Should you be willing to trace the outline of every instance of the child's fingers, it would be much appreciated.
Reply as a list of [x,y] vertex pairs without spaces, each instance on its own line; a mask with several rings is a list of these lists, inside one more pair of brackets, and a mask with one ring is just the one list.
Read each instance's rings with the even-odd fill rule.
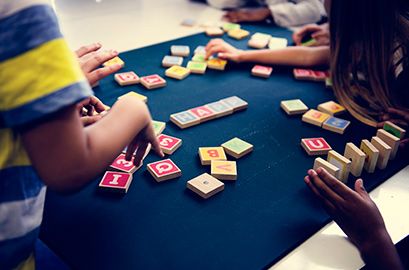
[[89,53],[97,50],[101,48],[103,46],[99,43],[94,43],[92,44],[86,45],[81,47],[77,50],[75,52],[77,56],[77,57],[81,57]]
[[135,152],[137,147],[138,147],[137,141],[135,139],[128,145],[127,150],[125,156],[125,160],[130,161],[131,161],[133,156]]
[[113,65],[97,69],[87,74],[87,78],[90,84],[92,85],[102,79],[116,72],[122,68],[122,66],[118,64],[114,64],[116,65]]
[[320,179],[319,175],[313,170],[309,170],[308,172],[311,182],[322,196],[333,204],[336,205],[343,203],[343,199],[330,188],[327,185],[324,181]]
[[316,172],[322,181],[323,180],[326,184],[332,190],[342,198],[346,200],[350,197],[351,197],[351,194],[352,190],[340,181],[330,174],[324,169],[322,168],[318,168]]
[[81,120],[83,124],[83,126],[86,126],[91,125],[98,121],[102,118],[102,115],[94,115],[92,116],[85,116],[81,117]]
[[156,154],[160,156],[160,157],[164,157],[164,154],[160,147],[159,142],[156,137],[157,136],[153,136],[151,140],[150,141],[152,148]]
[[139,144],[138,148],[134,156],[134,160],[133,161],[134,165],[139,166],[142,161],[145,154],[146,150],[148,146],[148,143],[144,142],[144,143]]
[[96,111],[96,112],[100,113],[106,110],[105,107],[104,103],[99,99],[95,96],[91,96],[90,99],[90,100],[89,104],[93,106],[93,107]]
[[107,52],[99,52],[92,55],[92,57],[88,58],[86,61],[83,65],[83,69],[87,71],[91,71],[101,66],[105,62],[110,60],[118,55],[118,52],[116,51],[111,51]]
[[324,205],[327,211],[331,213],[332,214],[336,209],[336,207],[329,201],[320,194],[320,193],[311,181],[310,177],[307,175],[304,179],[304,180],[307,185],[316,196],[320,198],[321,201]]

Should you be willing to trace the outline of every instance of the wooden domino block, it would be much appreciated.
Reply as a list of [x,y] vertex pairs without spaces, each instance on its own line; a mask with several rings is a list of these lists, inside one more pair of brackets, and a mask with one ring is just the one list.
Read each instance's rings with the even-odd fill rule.
[[294,115],[303,114],[308,111],[309,108],[299,99],[296,99],[292,100],[287,100],[281,101],[280,106],[288,115]]
[[187,65],[187,69],[189,69],[192,73],[199,74],[203,74],[205,73],[207,68],[207,64],[204,62],[199,62],[189,61]]
[[302,117],[302,121],[308,123],[321,127],[324,122],[331,116],[329,115],[313,109],[311,109],[305,113]]
[[325,81],[325,85],[327,89],[333,89],[333,83],[331,77],[327,77]]
[[271,37],[269,41],[269,42],[268,46],[270,50],[272,50],[283,49],[287,47],[288,43],[287,39],[283,38]]
[[323,168],[324,169],[329,173],[339,180],[340,174],[340,169],[336,166],[319,157],[315,159],[313,168],[315,171],[319,168]]
[[404,138],[406,134],[406,130],[405,130],[401,128],[395,124],[389,121],[386,121],[384,124],[383,129],[395,136],[399,138],[400,139]]
[[238,24],[232,23],[224,23],[222,27],[225,32],[229,32],[231,30],[239,29],[242,27]]
[[185,111],[177,113],[171,115],[170,118],[171,121],[175,124],[182,129],[190,127],[195,125],[200,124],[200,118],[188,111]]
[[132,181],[132,174],[119,172],[110,171],[106,171],[102,179],[99,184],[99,187],[102,189],[107,190],[124,193],[128,193],[127,192]]
[[220,180],[237,180],[237,168],[236,161],[222,161],[212,160],[211,163],[211,175],[216,178]]
[[252,68],[251,73],[254,77],[255,76],[266,78],[269,78],[274,68],[270,67],[258,65],[256,65]]
[[325,155],[330,151],[332,150],[331,146],[328,144],[324,138],[305,138],[301,140],[301,145],[307,153],[307,154],[311,156],[318,155]]
[[345,148],[344,155],[347,159],[351,160],[351,166],[350,173],[356,177],[360,177],[365,163],[366,158],[366,154],[356,146],[352,143],[347,143]]
[[128,173],[133,173],[138,169],[140,168],[140,166],[138,167],[135,165],[134,166],[132,159],[131,161],[127,161],[125,158],[125,154],[122,153],[111,163],[110,168],[111,168]]
[[221,70],[225,70],[226,64],[227,66],[227,62],[228,61],[217,58],[212,58],[207,61],[207,67],[210,69]]
[[173,161],[169,159],[165,159],[160,161],[154,162],[147,165],[147,168],[150,173],[157,182],[162,182],[167,180],[174,179],[181,176],[182,174],[181,170],[178,167]]
[[123,95],[119,97],[118,96],[118,100],[128,96],[134,96],[141,100],[142,101],[146,103],[147,103],[148,99],[146,96],[130,91],[132,92],[128,92],[128,93]]
[[223,147],[200,147],[199,150],[199,155],[201,162],[202,165],[210,165],[212,160],[226,161],[227,160]]
[[218,180],[212,176],[206,173],[203,174],[193,179],[192,179],[187,182],[187,188],[200,196],[205,199],[207,199],[216,194],[224,190],[224,183]]
[[314,74],[312,70],[302,69],[295,69],[293,70],[293,74],[295,78],[295,79],[300,80],[314,80]]
[[190,73],[190,69],[184,67],[178,66],[172,66],[165,71],[165,75],[168,77],[180,80],[182,80],[187,77]]
[[119,65],[122,67],[124,67],[125,64],[123,60],[117,56],[103,63],[102,65],[105,67],[118,64]]
[[191,61],[194,62],[206,63],[205,54],[196,54],[192,57]]
[[236,137],[226,142],[221,145],[224,149],[227,154],[237,159],[238,159],[248,154],[253,151],[253,145],[247,142]]
[[117,83],[122,86],[137,84],[141,81],[140,80],[139,76],[132,71],[130,72],[118,73],[114,75],[114,78]]
[[225,103],[218,101],[216,102],[210,103],[205,105],[205,107],[210,109],[211,110],[216,114],[216,118],[222,117],[228,115],[233,114],[234,111],[233,108]]
[[254,33],[251,37],[251,39],[262,40],[269,40],[273,37],[269,34],[261,33],[259,32]]
[[218,36],[222,36],[224,35],[224,31],[221,28],[217,27],[209,27],[205,29],[205,32],[207,36],[215,37]]
[[248,105],[248,103],[242,99],[236,96],[232,96],[221,100],[219,101],[221,102],[232,108],[234,112],[247,109]]
[[233,29],[228,31],[228,36],[235,39],[240,40],[245,38],[249,36],[250,34],[250,32],[242,29]]
[[174,56],[179,56],[184,57],[189,56],[190,52],[190,50],[189,46],[177,45],[172,45],[171,48],[171,54]]
[[174,66],[181,66],[183,62],[183,57],[175,56],[173,56],[165,55],[162,61],[162,66],[168,68]]
[[199,118],[201,123],[217,118],[217,114],[208,107],[204,106],[200,106],[200,107],[193,108],[188,111],[192,113],[192,114]]
[[382,170],[386,168],[392,151],[392,148],[388,145],[382,140],[378,137],[372,137],[372,138],[371,142],[374,147],[379,150],[379,155],[377,163],[377,168]]
[[313,78],[312,78],[314,81],[325,82],[325,81],[330,75],[328,71],[321,71],[313,70],[312,73],[313,74]]
[[397,137],[391,134],[385,130],[383,129],[379,129],[377,132],[376,136],[378,137],[388,145],[392,148],[390,156],[390,159],[393,160],[396,156],[397,152],[399,148],[400,143],[400,139]]
[[140,78],[140,81],[142,85],[146,88],[150,90],[159,88],[167,86],[166,85],[166,80],[157,74],[152,74],[154,75],[145,76]]
[[338,179],[344,183],[348,183],[347,182],[351,167],[351,160],[350,160],[333,150],[330,150],[328,154],[327,161],[340,169],[339,175]]
[[344,107],[337,103],[333,101],[329,101],[318,105],[318,110],[333,116],[336,115],[338,115],[346,111]]
[[310,39],[305,41],[301,43],[302,46],[309,47],[314,46],[317,42],[317,40],[313,38]]
[[194,51],[194,54],[197,55],[206,55],[206,47],[204,46],[197,46]]
[[327,130],[341,134],[344,134],[345,131],[350,124],[350,121],[330,116],[323,124],[322,127]]
[[252,48],[261,49],[265,48],[268,44],[269,43],[269,39],[255,39],[251,38],[248,42],[248,46]]
[[160,147],[163,152],[164,153],[170,155],[174,153],[182,144],[182,140],[178,138],[163,134],[160,134],[157,138],[159,142]]
[[166,123],[164,122],[152,120],[152,124],[154,131],[155,135],[157,136],[163,132],[166,127]]
[[362,140],[360,147],[360,150],[366,154],[366,157],[364,165],[365,170],[369,173],[373,173],[375,170],[378,161],[379,155],[379,150],[367,140]]

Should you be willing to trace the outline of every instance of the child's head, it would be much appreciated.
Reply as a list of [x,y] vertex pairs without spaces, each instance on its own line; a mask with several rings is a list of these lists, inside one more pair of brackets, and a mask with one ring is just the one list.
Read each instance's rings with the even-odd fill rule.
[[[326,5],[329,11],[331,40],[331,68],[335,93],[341,103],[346,106],[353,115],[363,122],[372,125],[376,124],[377,116],[389,107],[399,107],[399,101],[391,95],[391,83],[396,77],[396,68],[399,60],[407,58],[407,46],[409,46],[409,25],[405,0],[327,0]],[[398,60],[396,57],[398,53],[402,53]]]

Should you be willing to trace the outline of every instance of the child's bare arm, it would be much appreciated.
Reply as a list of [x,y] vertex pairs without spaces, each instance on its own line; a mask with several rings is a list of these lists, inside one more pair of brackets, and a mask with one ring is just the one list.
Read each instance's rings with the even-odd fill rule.
[[145,104],[135,98],[131,97],[119,100],[104,118],[92,125],[84,128],[75,105],[67,108],[57,113],[49,119],[22,132],[23,143],[35,168],[47,186],[60,191],[67,191],[81,187],[98,174],[103,172],[127,144],[134,140],[142,140],[137,136],[141,131],[145,131],[146,142],[150,142],[157,153],[162,155],[151,127],[151,117]]

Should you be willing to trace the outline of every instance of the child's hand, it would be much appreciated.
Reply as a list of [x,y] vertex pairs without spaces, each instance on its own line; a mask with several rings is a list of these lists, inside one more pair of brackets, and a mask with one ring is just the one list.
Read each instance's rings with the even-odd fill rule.
[[86,126],[90,125],[96,122],[101,119],[103,115],[101,113],[105,111],[105,106],[97,97],[93,96],[92,96],[77,104],[77,107],[79,111],[83,125]]
[[230,22],[234,23],[243,22],[253,22],[262,21],[266,19],[271,15],[271,11],[267,8],[255,8],[251,9],[240,9],[227,12],[224,14],[223,19]]
[[161,149],[150,120],[148,123],[127,147],[126,157],[125,157],[127,161],[130,161],[135,153],[134,161],[133,161],[136,166],[139,166],[143,158],[147,148],[150,143],[152,148],[160,157],[165,157]]
[[[402,128],[407,129],[409,126],[409,111],[408,109],[404,110],[406,109],[401,110],[393,108],[389,108],[386,113],[381,116],[381,121],[382,122],[378,123],[378,128],[382,128],[383,126],[386,121],[390,121],[394,123]],[[400,143],[400,147],[407,149],[409,148],[409,138],[403,138]]]
[[107,52],[103,51],[97,51],[102,47],[100,43],[96,43],[84,46],[77,50],[75,52],[78,58],[81,68],[89,83],[92,86],[96,85],[101,79],[111,74],[116,72],[122,67],[118,64],[105,67],[99,68],[103,63],[117,56],[119,54],[115,51],[111,51]]
[[316,171],[312,170],[308,170],[308,176],[305,177],[305,182],[309,187],[321,200],[329,214],[333,217],[335,221],[348,236],[351,240],[360,250],[378,239],[380,235],[387,233],[383,219],[377,207],[364,188],[362,179],[355,181],[355,191],[351,189],[328,173],[325,169],[320,168]]
[[206,59],[207,59],[211,56],[217,53],[219,58],[230,60],[236,62],[240,62],[240,58],[243,51],[236,48],[221,39],[212,39],[207,45],[205,49],[206,49]]
[[330,35],[328,27],[328,24],[319,25],[315,24],[310,24],[303,27],[299,30],[293,33],[293,40],[297,46],[302,45],[302,40],[306,35],[311,34],[311,37],[315,39],[317,41],[311,46],[322,46],[329,45],[330,41]]

